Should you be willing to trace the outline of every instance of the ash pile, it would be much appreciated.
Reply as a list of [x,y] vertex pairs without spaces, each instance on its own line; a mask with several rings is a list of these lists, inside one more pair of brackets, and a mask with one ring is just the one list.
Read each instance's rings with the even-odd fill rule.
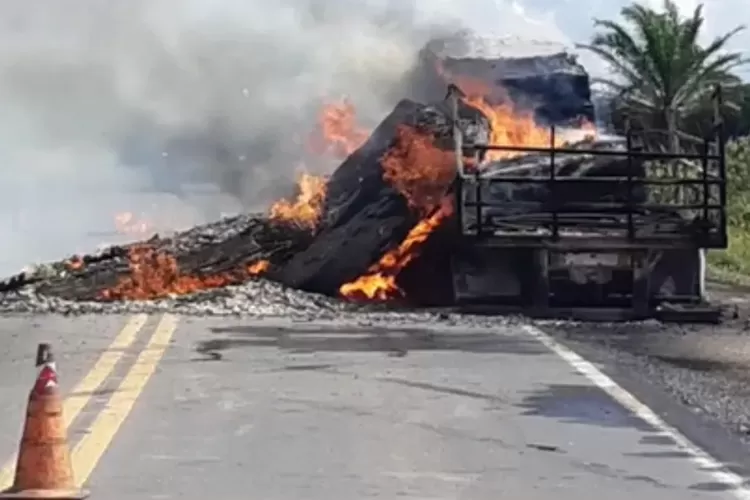
[[[6,311],[40,311],[73,313],[174,311],[185,314],[337,314],[407,307],[450,305],[453,299],[450,259],[456,231],[452,192],[456,173],[452,112],[444,93],[449,83],[464,92],[457,109],[465,140],[547,147],[549,139],[547,125],[554,123],[575,129],[594,121],[587,73],[571,56],[562,51],[519,57],[499,41],[463,36],[429,43],[421,53],[420,62],[408,77],[410,85],[406,96],[374,130],[351,135],[359,140],[348,157],[328,177],[303,176],[299,179],[297,198],[278,202],[267,213],[232,217],[170,237],[155,236],[147,240],[41,266],[0,282],[1,306]],[[500,158],[493,168],[523,165],[525,171],[546,169],[546,159]],[[585,161],[572,169],[581,172]],[[597,165],[597,175],[608,166]]]

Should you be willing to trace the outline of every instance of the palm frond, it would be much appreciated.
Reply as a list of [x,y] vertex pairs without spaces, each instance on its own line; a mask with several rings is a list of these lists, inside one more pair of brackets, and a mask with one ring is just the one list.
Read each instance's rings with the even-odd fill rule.
[[[727,43],[745,27],[740,26],[717,37],[705,46],[699,44],[700,34],[704,26],[703,6],[699,5],[686,17],[682,17],[675,0],[664,0],[661,11],[636,2],[620,10],[621,22],[610,20],[595,20],[596,31],[589,44],[583,44],[578,46],[593,53],[612,68],[612,78],[598,79],[621,104],[630,108],[634,114],[652,115],[652,119],[672,123],[693,112],[704,103],[716,85],[736,85],[740,82],[731,72],[750,61],[738,53],[726,51]],[[732,101],[728,99],[726,104],[731,105]]]

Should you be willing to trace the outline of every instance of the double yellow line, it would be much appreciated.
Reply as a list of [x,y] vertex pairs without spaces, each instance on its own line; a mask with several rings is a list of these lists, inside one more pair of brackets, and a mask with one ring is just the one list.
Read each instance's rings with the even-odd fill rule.
[[[87,430],[85,435],[76,445],[71,455],[77,483],[82,486],[88,479],[142,392],[164,354],[177,327],[178,318],[169,314],[162,316],[147,344],[102,410]],[[133,344],[148,319],[147,315],[143,314],[132,317],[84,378],[78,383],[64,402],[63,410],[65,425],[67,429],[88,403],[95,392],[111,375],[129,347]],[[16,454],[0,470],[0,491],[12,485],[15,467]]]

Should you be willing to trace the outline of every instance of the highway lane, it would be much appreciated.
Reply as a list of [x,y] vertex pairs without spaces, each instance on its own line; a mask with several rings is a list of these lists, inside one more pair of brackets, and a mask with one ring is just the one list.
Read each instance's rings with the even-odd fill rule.
[[[599,494],[615,500],[640,495],[662,499],[747,499],[742,478],[718,469],[720,464],[696,448],[592,365],[532,327],[502,325],[492,329],[421,325],[381,327],[330,322],[294,323],[279,319],[253,320],[180,318],[155,316],[60,318],[55,316],[0,318],[0,334],[5,336],[0,357],[1,395],[7,409],[0,424],[0,460],[10,459],[17,443],[26,396],[34,375],[34,353],[37,342],[52,341],[57,353],[77,479],[92,491],[92,497],[196,499],[219,495],[224,499],[437,498],[465,499],[506,498],[557,499]],[[5,467],[0,477],[7,485],[12,471]]]
[[[135,378],[140,383],[133,388],[132,377],[128,392],[120,390],[126,377],[144,354],[152,356],[144,333],[151,329],[155,330],[153,337],[164,338],[163,321],[143,315],[125,316],[95,316],[70,318],[54,316],[17,315],[1,317],[0,325],[0,395],[5,411],[0,427],[0,490],[11,485],[14,471],[16,454],[29,391],[36,375],[35,361],[36,347],[41,342],[50,343],[53,347],[62,391],[65,396],[63,412],[71,444],[78,444],[72,455],[78,476],[83,483],[108,444],[107,433],[96,429],[102,427],[101,421],[111,430],[117,430],[105,410],[114,393],[124,393],[133,401],[145,384],[142,368]],[[93,435],[99,448],[85,445]],[[121,407],[117,415],[123,419],[128,415]]]
[[292,323],[280,320],[210,320],[182,319],[155,373],[89,477],[88,487],[99,495],[117,495],[118,499],[155,498],[297,499],[364,498],[576,498],[596,492],[614,500],[635,495],[659,499],[748,498],[737,476],[717,471],[717,464],[682,442],[682,438],[586,362],[534,330],[516,326],[499,326],[493,330],[420,326],[384,328],[336,323]]

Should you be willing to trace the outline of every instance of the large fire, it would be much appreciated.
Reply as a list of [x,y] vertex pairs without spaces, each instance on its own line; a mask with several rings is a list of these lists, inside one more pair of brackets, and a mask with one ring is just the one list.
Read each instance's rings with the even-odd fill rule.
[[[454,74],[445,68],[439,61],[436,65],[436,70],[446,82],[454,83],[463,93],[462,102],[480,111],[488,120],[490,127],[489,144],[516,147],[547,148],[552,146],[557,147],[563,146],[566,141],[565,137],[558,135],[553,138],[550,129],[537,124],[532,113],[518,109],[508,104],[492,104],[490,97],[494,93],[502,93],[503,101],[508,102],[508,96],[499,88],[492,88],[484,81],[464,75]],[[524,153],[515,151],[488,150],[484,158],[485,162],[514,157]],[[590,135],[595,134],[595,128],[592,123],[582,120],[578,125],[579,129],[585,130]]]
[[405,125],[398,129],[395,145],[381,159],[384,179],[390,183],[407,201],[410,208],[421,217],[420,221],[408,234],[400,245],[387,253],[362,276],[352,282],[342,285],[339,290],[342,296],[355,299],[384,300],[401,297],[402,293],[396,282],[396,277],[417,255],[422,245],[445,218],[451,215],[453,209],[451,198],[447,197],[448,187],[455,175],[455,160],[452,153],[435,147],[432,137]]
[[[553,144],[550,129],[538,126],[530,113],[518,112],[508,105],[489,105],[482,95],[468,93],[463,99],[465,103],[482,112],[487,118],[490,125],[490,134],[489,143],[493,145],[536,147],[549,147]],[[488,150],[484,161],[493,161],[516,156],[522,153],[512,151]],[[559,137],[555,137],[554,147],[562,146],[564,141]]]
[[[453,202],[448,190],[455,175],[455,158],[452,152],[435,147],[433,138],[407,126],[398,128],[396,142],[381,160],[384,178],[404,197],[412,211],[419,219],[402,243],[385,254],[362,276],[340,287],[339,293],[346,298],[383,301],[404,296],[397,283],[397,276],[419,253],[423,245],[436,228],[453,213]],[[174,257],[147,246],[135,246],[130,252],[130,275],[121,279],[115,286],[102,292],[101,297],[108,300],[119,299],[143,300],[182,294],[239,283],[251,277],[264,274],[271,265],[266,261],[253,262],[242,269],[210,276],[190,276],[182,273]],[[513,146],[548,147],[551,139],[549,131],[535,123],[531,115],[521,113],[506,105],[491,105],[487,99],[486,84],[468,81],[455,81],[465,94],[462,101],[484,113],[491,126],[491,143]],[[358,124],[354,105],[346,99],[323,106],[316,130],[309,142],[316,153],[341,159],[356,151],[367,139],[371,133]],[[272,219],[314,231],[319,221],[326,192],[326,178],[303,171],[297,179],[298,194],[295,199],[278,201],[270,207],[269,214]],[[119,226],[147,230],[146,226],[139,225],[133,214],[118,219]],[[520,153],[494,151],[487,154],[490,160]]]
[[[384,156],[382,160],[384,178],[404,196],[410,208],[422,218],[400,245],[387,253],[361,277],[340,287],[339,291],[342,296],[355,299],[384,300],[401,297],[402,293],[396,282],[396,277],[414,258],[430,235],[453,211],[452,200],[446,197],[448,188],[455,176],[455,157],[453,152],[436,147],[432,138],[408,127],[402,127],[398,130],[396,143]],[[548,147],[551,142],[551,135],[548,129],[537,125],[530,114],[519,112],[507,105],[491,105],[486,98],[490,91],[484,82],[467,79],[453,79],[465,95],[462,100],[482,113],[487,119],[491,128],[490,144],[511,146]],[[489,151],[484,160],[492,160],[515,156],[523,153],[508,151]],[[562,145],[562,140],[555,140],[556,146]]]
[[[175,258],[148,245],[139,245],[129,251],[129,275],[122,278],[112,287],[101,291],[100,298],[107,300],[146,300],[191,293],[201,290],[221,287],[242,282],[250,277],[264,275],[270,269],[270,262],[263,260],[251,263],[245,267],[231,272],[205,276],[193,276],[182,273]],[[357,148],[367,139],[369,132],[358,125],[353,105],[347,100],[325,104],[318,117],[318,127],[309,142],[317,145],[320,154],[332,155],[336,158],[345,157]],[[281,199],[270,207],[268,216],[279,222],[293,225],[313,231],[317,224],[325,197],[326,177],[306,173],[303,168],[297,179],[297,197],[291,200]],[[115,216],[115,224],[119,232],[131,235],[147,235],[153,227],[144,219],[139,218],[130,212],[124,212]],[[73,271],[83,267],[83,261],[71,260],[67,267]]]

